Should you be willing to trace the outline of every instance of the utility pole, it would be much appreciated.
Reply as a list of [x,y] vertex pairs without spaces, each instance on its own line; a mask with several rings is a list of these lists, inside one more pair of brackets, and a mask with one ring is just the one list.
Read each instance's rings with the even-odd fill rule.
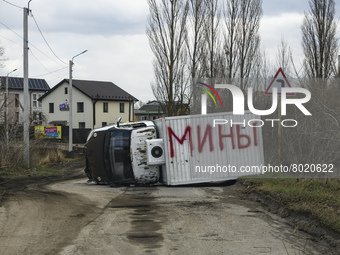
[[72,106],[73,102],[72,97],[72,72],[73,72],[72,68],[74,63],[73,62],[74,58],[88,51],[86,50],[74,56],[69,62],[69,152],[73,151],[73,129],[72,124],[73,126],[72,119],[72,112],[73,108]]
[[338,55],[338,76],[340,80],[340,55]]
[[73,103],[72,98],[72,70],[73,62],[71,59],[69,62],[69,152],[73,151],[73,129],[72,124],[73,126],[72,117],[72,113],[73,109],[72,104]]
[[339,87],[338,88],[340,89],[340,55],[338,55],[338,85]]
[[23,67],[24,79],[24,120],[23,118],[24,126],[24,135],[23,133],[24,139],[24,164],[26,168],[29,168],[30,163],[29,162],[29,108],[29,103],[28,105],[29,99],[29,95],[28,91],[29,91],[28,69],[28,18],[30,10],[29,9],[29,5],[32,0],[28,1],[28,8],[24,8],[23,11],[23,43],[24,47],[23,49],[24,53],[23,56],[23,61],[24,69]]

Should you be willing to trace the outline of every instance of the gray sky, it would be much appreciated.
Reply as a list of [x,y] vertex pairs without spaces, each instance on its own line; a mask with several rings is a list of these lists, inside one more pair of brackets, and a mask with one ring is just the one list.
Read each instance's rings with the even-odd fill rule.
[[[150,85],[153,79],[152,54],[145,31],[147,24],[148,6],[146,0],[98,0],[94,1],[74,0],[33,0],[30,4],[30,8],[34,17],[47,41],[57,57],[51,51],[38,31],[33,18],[29,16],[29,77],[46,79],[51,88],[64,78],[68,78],[68,61],[73,57],[87,48],[88,52],[76,58],[73,75],[74,79],[111,81],[119,86],[140,100],[145,101],[154,99]],[[287,41],[292,51],[298,67],[302,56],[300,27],[303,19],[303,12],[309,10],[308,0],[279,0],[263,0],[263,14],[260,31],[261,37],[261,47],[273,62],[282,37]],[[7,60],[4,68],[0,71],[0,75],[4,75],[16,68],[19,70],[11,75],[19,77],[23,77],[23,61],[22,38],[23,10],[0,0],[0,42],[5,49]],[[9,2],[21,7],[27,6],[28,1],[18,0],[6,0]],[[340,7],[338,3],[335,19],[339,19]]]

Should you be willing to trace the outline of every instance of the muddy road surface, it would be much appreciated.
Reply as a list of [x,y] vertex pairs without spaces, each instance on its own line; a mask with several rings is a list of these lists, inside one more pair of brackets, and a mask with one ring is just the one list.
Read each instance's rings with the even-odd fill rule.
[[238,190],[242,188],[238,183],[233,185],[172,187],[163,186],[143,187],[123,187],[113,188],[103,185],[87,185],[85,177],[79,168],[71,179],[65,180],[44,178],[13,183],[2,183],[0,206],[0,255],[14,254],[80,254],[247,254],[335,254],[330,246],[290,227],[286,220],[267,212],[257,203],[239,199]]

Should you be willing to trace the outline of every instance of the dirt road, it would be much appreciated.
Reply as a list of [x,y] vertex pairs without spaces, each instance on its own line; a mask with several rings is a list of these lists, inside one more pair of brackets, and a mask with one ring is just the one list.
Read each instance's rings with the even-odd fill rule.
[[264,210],[258,203],[242,200],[237,195],[240,185],[223,186],[169,187],[164,186],[144,187],[124,187],[114,188],[98,185],[86,185],[86,178],[79,176],[70,180],[50,183],[51,180],[38,179],[35,183],[25,182],[20,183],[20,187],[7,185],[6,196],[0,202],[0,254],[133,254],[334,254],[334,250],[323,243],[317,241],[305,234],[290,228],[285,220]]

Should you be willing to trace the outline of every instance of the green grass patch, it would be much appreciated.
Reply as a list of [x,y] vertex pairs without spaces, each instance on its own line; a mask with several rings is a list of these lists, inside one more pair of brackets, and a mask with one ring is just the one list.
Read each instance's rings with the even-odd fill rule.
[[36,176],[50,176],[61,175],[65,173],[67,171],[63,170],[59,170],[41,166],[37,166],[39,167],[33,167],[29,169],[15,168],[9,168],[1,170],[0,175],[3,178],[7,179],[18,178]]
[[335,231],[340,233],[340,179],[263,179],[255,178],[253,179],[243,178],[242,182],[248,186],[250,192],[254,191],[266,196],[268,196],[287,208],[288,209],[293,212],[302,213],[311,217],[317,220],[322,224]]

